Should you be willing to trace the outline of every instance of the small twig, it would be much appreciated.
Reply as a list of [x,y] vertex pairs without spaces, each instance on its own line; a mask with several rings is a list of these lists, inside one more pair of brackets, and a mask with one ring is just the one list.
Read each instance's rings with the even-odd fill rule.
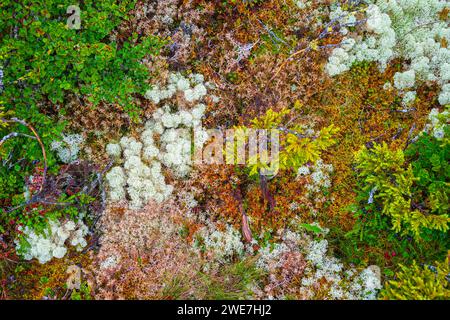
[[397,132],[396,133],[392,138],[392,140],[396,140],[400,135],[403,131],[405,129],[401,128],[398,128]]
[[301,114],[296,115],[296,116],[291,118],[291,119],[286,122],[285,127],[286,127],[291,123],[296,120],[300,117],[302,116],[303,112],[302,110],[300,113]]
[[276,205],[275,200],[271,194],[268,188],[268,184],[267,177],[259,172],[259,176],[260,186],[263,198],[263,199],[267,201],[270,213],[271,212],[272,212]]
[[399,110],[397,109],[393,110],[394,112],[405,113],[416,111],[416,108],[406,108]]
[[238,203],[239,208],[242,218],[242,232],[244,237],[247,242],[251,243],[253,240],[252,234],[250,229],[249,224],[248,218],[244,209],[243,204],[242,194],[239,188],[234,193],[234,197]]
[[[72,294],[73,290],[74,289],[66,289],[66,292],[65,293],[61,299],[61,300],[65,300],[66,299]],[[70,290],[70,295],[69,293]]]
[[102,175],[100,174],[96,174],[98,175],[97,178],[99,182],[99,186],[101,189],[101,211],[103,211],[105,209],[106,205],[106,192],[104,186],[103,188],[103,184]]
[[299,132],[283,127],[278,127],[277,129],[286,133],[289,133],[295,135],[297,138],[302,139],[309,138],[316,139],[319,137],[315,136],[310,136],[298,133]]
[[[43,198],[40,191],[34,195],[27,201],[21,204],[14,207],[8,209],[5,213],[9,213],[20,208],[28,206],[32,204],[36,204],[52,205],[60,207],[64,207],[69,206],[74,204],[70,202],[66,202],[50,201]],[[80,194],[89,194],[98,186],[96,185],[102,186],[102,177],[111,167],[114,163],[112,160],[101,172],[97,173],[96,179],[89,184],[84,185]],[[102,196],[103,203],[102,204],[102,209],[104,206],[106,195]],[[103,193],[105,191],[102,189]]]
[[17,123],[21,124],[25,126],[30,130],[31,130],[39,144],[40,145],[43,156],[44,162],[44,170],[42,176],[42,180],[40,188],[38,193],[42,191],[46,181],[46,176],[48,167],[47,164],[47,160],[46,151],[44,145],[37,132],[32,126],[25,121],[14,117],[10,119],[5,119],[1,118],[0,120],[3,122],[8,123]]
[[8,139],[20,136],[26,137],[31,139],[35,139],[35,140],[37,139],[33,136],[21,133],[16,132],[12,132],[5,136],[0,140],[0,148]]
[[288,57],[277,69],[273,76],[270,78],[269,82],[270,82],[277,77],[277,76],[286,64],[292,60],[295,57],[307,51],[309,51],[310,47],[309,45],[307,48],[304,48],[295,52]]
[[257,19],[258,23],[259,22],[269,35],[272,38],[276,40],[278,41],[276,42],[280,42],[292,48],[292,46],[282,39],[277,36],[273,31],[264,24],[261,20]]

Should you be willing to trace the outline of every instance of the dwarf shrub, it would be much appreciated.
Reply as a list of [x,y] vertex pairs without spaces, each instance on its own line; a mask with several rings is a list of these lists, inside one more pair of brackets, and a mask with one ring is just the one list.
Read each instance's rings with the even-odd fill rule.
[[[109,35],[123,20],[127,19],[127,12],[134,7],[135,1],[84,1],[80,6],[81,29],[68,28],[67,21],[71,15],[66,12],[72,1],[65,0],[11,1],[7,0],[0,3],[0,68],[3,72],[3,91],[0,87],[0,100],[6,111],[14,111],[14,117],[25,120],[36,128],[47,150],[52,140],[59,140],[64,126],[62,122],[56,123],[51,117],[64,114],[63,108],[69,97],[86,97],[94,106],[101,101],[119,104],[132,115],[137,115],[137,110],[132,101],[133,95],[143,93],[147,90],[148,70],[140,61],[148,54],[157,54],[164,43],[156,37],[140,37],[135,34],[126,39],[116,39]],[[0,168],[0,182],[3,187],[0,198],[8,196],[13,185],[21,188],[23,177],[10,173],[26,171],[24,165],[42,159],[41,151],[37,142],[26,138],[11,139],[2,146],[1,158],[23,159],[13,166],[14,170],[4,166]],[[0,127],[1,138],[12,131],[30,134],[29,129],[21,125],[11,125],[6,128]],[[49,152],[49,165],[54,164],[54,159]]]
[[[279,133],[279,145],[280,149],[278,159],[271,158],[270,164],[260,158],[266,155],[269,160],[272,156],[261,154],[255,156],[259,159],[249,159],[249,163],[248,167],[250,176],[257,176],[261,170],[273,171],[278,169],[283,170],[293,170],[296,172],[302,166],[307,163],[314,163],[320,159],[322,152],[337,142],[334,137],[339,130],[332,125],[321,129],[320,131],[316,132],[310,128],[295,124],[284,126],[290,123],[289,118],[291,110],[286,108],[278,112],[270,109],[261,117],[253,119],[251,127],[255,129],[263,129],[268,131],[275,130]],[[247,131],[245,127],[241,126],[236,128],[237,135],[247,136]],[[226,152],[231,152],[231,150],[226,150]]]
[[426,206],[417,195],[423,193],[422,186],[417,182],[421,180],[415,176],[411,164],[405,163],[405,156],[402,150],[391,150],[386,143],[381,144],[376,144],[369,150],[365,145],[356,155],[356,166],[359,171],[358,176],[363,182],[362,190],[367,194],[369,203],[376,201],[380,205],[382,214],[390,217],[392,228],[395,232],[405,234],[412,235],[416,240],[420,239],[424,230],[435,230],[441,232],[447,231],[449,219],[447,214],[442,209],[445,205],[440,202],[446,197],[446,194],[432,188],[432,194],[429,199],[434,199],[431,206]]

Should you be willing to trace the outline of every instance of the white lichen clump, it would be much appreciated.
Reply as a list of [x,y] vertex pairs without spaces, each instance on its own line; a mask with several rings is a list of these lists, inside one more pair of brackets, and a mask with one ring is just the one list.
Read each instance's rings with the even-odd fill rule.
[[203,98],[203,97],[207,95],[207,89],[208,83],[205,84],[203,75],[199,74],[191,74],[187,79],[179,73],[172,73],[169,77],[168,85],[164,88],[160,88],[159,86],[155,85],[152,89],[147,91],[145,96],[156,104],[160,103],[163,100],[172,98],[175,94],[179,91],[183,92],[184,97],[186,101],[192,103]]
[[332,299],[361,299],[366,300],[371,299],[375,299],[378,291],[382,287],[379,275],[373,272],[369,268],[365,269],[358,275],[356,270],[353,269],[345,270],[343,265],[337,258],[327,255],[328,245],[327,240],[323,239],[324,240],[312,241],[306,249],[307,252],[306,259],[312,266],[306,269],[306,276],[302,280],[302,285],[313,290],[312,285],[324,278],[331,284],[329,294]]
[[132,137],[123,137],[120,142],[120,145],[123,150],[123,165],[114,167],[106,174],[106,180],[109,187],[109,197],[111,201],[117,201],[124,200],[128,194],[130,201],[130,207],[135,208],[139,208],[152,199],[161,202],[168,198],[172,192],[173,187],[165,183],[165,178],[162,172],[161,164],[158,160],[152,161],[148,161],[144,160],[142,149],[144,144]]
[[297,174],[297,178],[305,177],[309,178],[310,182],[305,186],[309,194],[316,193],[320,192],[323,188],[329,188],[331,185],[331,180],[330,176],[333,171],[333,166],[330,164],[325,164],[322,159],[319,159],[313,166],[309,165],[305,165],[298,168]]
[[[312,240],[309,235],[302,233],[294,232],[288,229],[283,235],[280,243],[263,247],[258,251],[259,257],[256,266],[267,272],[277,272],[277,268],[283,268],[283,258],[288,254],[298,253],[305,257],[306,265],[301,279],[300,292],[304,298],[313,299],[318,287],[326,283],[326,286],[322,288],[327,291],[329,299],[376,299],[377,292],[382,288],[379,268],[376,266],[371,266],[358,272],[354,267],[346,269],[340,261],[329,253],[328,242],[326,239]],[[272,298],[286,298],[282,296]]]
[[88,233],[88,228],[81,220],[76,223],[72,220],[68,220],[62,223],[56,220],[50,220],[48,228],[44,229],[42,233],[37,233],[35,230],[28,227],[18,228],[24,233],[21,239],[15,241],[17,252],[21,254],[26,261],[35,258],[42,264],[50,261],[53,257],[58,258],[63,258],[67,251],[66,242],[68,241],[70,245],[80,251],[88,244],[84,238]]
[[84,140],[82,136],[78,134],[73,134],[69,135],[65,135],[61,141],[53,141],[51,145],[51,149],[57,152],[59,159],[63,162],[68,164],[76,160],[77,160],[80,149],[80,145],[82,144]]
[[[138,139],[131,137],[123,137],[119,144],[113,143],[107,145],[106,150],[109,155],[118,161],[120,165],[114,167],[107,173],[106,178],[109,188],[109,197],[111,201],[118,201],[129,198],[131,208],[140,208],[151,200],[162,202],[172,195],[173,186],[166,184],[162,166],[170,171],[173,176],[180,178],[186,177],[192,171],[192,145],[199,148],[205,143],[208,137],[206,131],[202,129],[201,123],[206,107],[203,103],[199,102],[189,107],[166,104],[154,112],[141,131]],[[147,93],[147,97],[157,103],[170,98],[178,91],[188,92],[186,99],[191,102],[203,98],[206,94],[206,87],[203,76],[198,74],[192,75],[188,79],[178,73],[169,75],[169,82],[166,88],[154,88]],[[192,90],[190,86],[194,82],[195,86]],[[190,136],[193,131],[193,142]],[[191,93],[195,99],[190,99]]]
[[307,1],[303,0],[297,0],[293,2],[295,3],[295,5],[300,9],[302,10],[310,6],[311,3]]
[[195,200],[195,195],[191,192],[182,191],[178,193],[178,200],[182,206],[183,206],[189,210],[191,210],[199,205],[198,204],[198,203],[196,199]]
[[288,230],[284,236],[283,234],[282,242],[271,245],[267,245],[259,249],[258,253],[259,257],[256,262],[256,266],[261,269],[267,272],[277,268],[282,267],[282,261],[281,257],[286,253],[290,251],[291,249],[288,244],[293,243],[298,244],[300,235],[291,231],[292,230]]
[[397,72],[394,76],[394,85],[397,89],[401,90],[408,89],[414,87],[415,83],[415,71],[413,70],[407,70],[409,71],[401,72]]
[[409,91],[403,96],[402,105],[406,107],[407,107],[413,104],[415,100],[417,95],[416,91]]
[[[396,58],[401,58],[410,62],[405,64],[405,70],[394,75],[394,86],[403,95],[420,83],[427,82],[435,82],[442,88],[438,99],[441,105],[450,104],[450,49],[441,43],[450,43],[450,28],[447,20],[441,19],[440,14],[444,9],[450,7],[448,1],[436,0],[399,0],[395,1],[385,0],[369,0],[366,11],[365,34],[357,38],[345,37],[340,47],[333,50],[325,69],[330,76],[338,75],[348,70],[354,62],[364,61],[377,62],[381,70],[385,69],[390,61]],[[343,10],[338,6],[330,14],[330,19],[337,19],[342,24],[357,20],[355,13]],[[408,105],[413,99],[411,93],[403,102]],[[345,36],[349,31],[343,27],[341,31]]]
[[428,133],[436,138],[436,139],[441,140],[445,137],[445,129],[448,125],[448,122],[450,114],[449,110],[447,109],[440,113],[438,109],[436,108],[432,109],[428,117],[429,123],[424,127],[424,132]]
[[116,267],[119,263],[121,258],[115,255],[111,255],[113,256],[110,256],[100,263],[100,269],[112,269]]
[[119,144],[111,143],[106,146],[106,151],[108,155],[114,158],[120,157],[121,153],[121,148]]

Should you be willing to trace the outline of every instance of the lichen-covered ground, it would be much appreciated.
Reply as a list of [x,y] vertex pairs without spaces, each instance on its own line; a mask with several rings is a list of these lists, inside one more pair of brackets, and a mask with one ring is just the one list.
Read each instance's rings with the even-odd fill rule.
[[[68,0],[2,1],[0,12],[0,299],[449,299],[449,175],[450,33],[449,22],[450,2],[443,0],[370,0],[365,1],[299,0],[194,0],[86,1],[72,11]],[[280,147],[264,163],[264,142],[260,139],[255,157],[249,150],[253,131],[264,137],[267,148]],[[231,128],[238,138],[234,147],[230,139]]]

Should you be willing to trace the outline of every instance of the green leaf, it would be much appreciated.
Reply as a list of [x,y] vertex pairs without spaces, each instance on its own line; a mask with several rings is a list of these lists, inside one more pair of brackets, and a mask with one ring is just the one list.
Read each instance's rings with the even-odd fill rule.
[[304,228],[308,231],[310,231],[316,233],[316,234],[321,233],[324,231],[319,227],[318,226],[304,223],[299,225]]

